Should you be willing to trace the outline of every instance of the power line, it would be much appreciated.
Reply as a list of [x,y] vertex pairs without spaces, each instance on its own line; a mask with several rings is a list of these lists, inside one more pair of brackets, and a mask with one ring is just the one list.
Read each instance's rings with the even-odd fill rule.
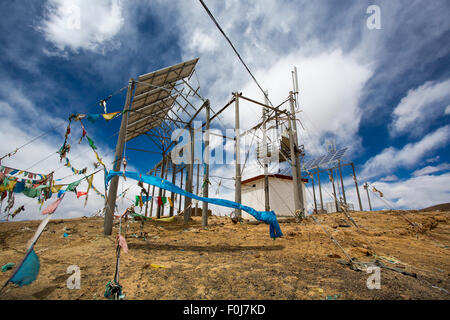
[[268,100],[271,105],[273,106],[266,93],[262,88],[240,55],[237,50],[232,43],[219,24],[206,5],[203,1],[204,0],[199,0],[209,16],[220,31],[223,35],[234,51],[239,59],[246,69],[256,84],[263,94]]

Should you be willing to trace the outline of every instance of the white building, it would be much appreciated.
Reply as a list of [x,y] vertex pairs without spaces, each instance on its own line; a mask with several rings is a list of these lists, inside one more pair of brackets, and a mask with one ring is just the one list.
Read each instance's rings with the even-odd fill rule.
[[[294,207],[293,186],[293,180],[291,176],[279,174],[271,174],[269,177],[269,196],[270,210],[274,210],[277,216],[288,217],[293,217],[295,211]],[[241,182],[242,204],[253,208],[258,211],[265,211],[264,177],[264,175],[259,175],[248,179]],[[303,196],[304,208],[307,208],[305,184],[309,181],[307,179],[303,179]],[[242,217],[245,219],[254,220],[253,217],[244,211],[242,211]]]

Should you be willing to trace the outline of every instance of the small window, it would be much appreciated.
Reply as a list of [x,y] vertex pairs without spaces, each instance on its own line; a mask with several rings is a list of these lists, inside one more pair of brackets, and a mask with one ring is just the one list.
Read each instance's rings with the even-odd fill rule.
[[256,187],[256,184],[253,184],[252,187]]

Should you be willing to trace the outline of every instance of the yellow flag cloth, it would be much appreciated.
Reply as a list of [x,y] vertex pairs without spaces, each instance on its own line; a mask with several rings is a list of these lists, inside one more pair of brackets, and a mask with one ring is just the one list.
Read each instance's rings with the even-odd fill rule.
[[173,207],[173,203],[170,197],[167,198],[167,199],[169,202],[170,207]]
[[104,114],[101,115],[105,118],[104,119],[108,121],[114,118],[117,114],[121,113],[119,110],[118,112],[115,112]]
[[106,167],[106,166],[102,161],[102,159],[101,159],[96,151],[94,151],[95,154],[98,162],[104,167]]
[[12,191],[16,183],[16,181],[9,181],[7,186],[1,185],[0,186],[0,192],[7,191]]
[[62,185],[55,185],[51,187],[51,189],[52,193],[56,193],[64,186]]

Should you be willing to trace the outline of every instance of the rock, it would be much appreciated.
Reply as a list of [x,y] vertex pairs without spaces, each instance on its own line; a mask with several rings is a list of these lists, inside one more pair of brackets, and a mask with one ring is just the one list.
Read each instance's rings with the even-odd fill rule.
[[332,254],[328,254],[328,257],[331,258],[341,258],[341,256],[337,254],[333,253]]

